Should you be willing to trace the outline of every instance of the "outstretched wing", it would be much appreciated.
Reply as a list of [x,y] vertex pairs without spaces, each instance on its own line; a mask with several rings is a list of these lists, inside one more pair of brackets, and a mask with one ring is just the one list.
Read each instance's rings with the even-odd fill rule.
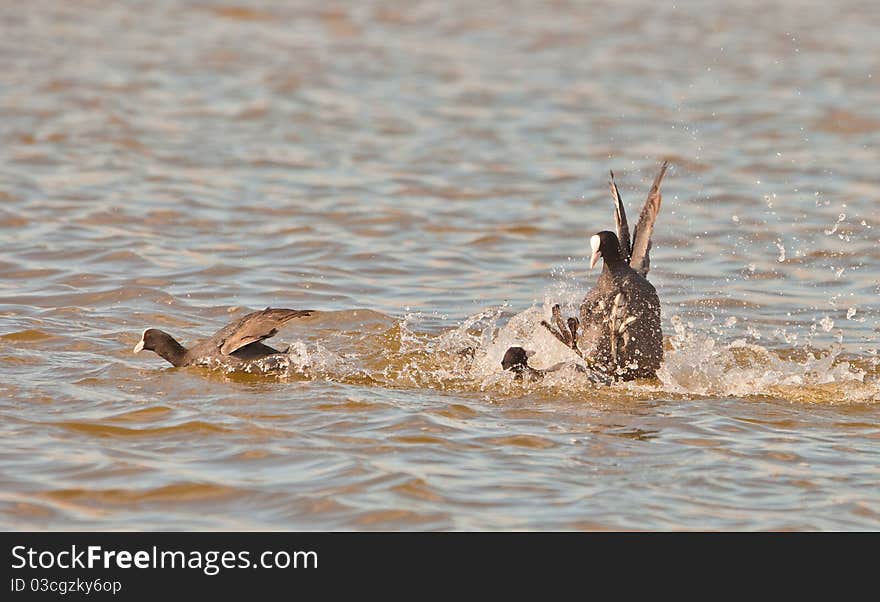
[[651,247],[651,237],[656,219],[659,212],[662,201],[660,190],[662,180],[668,167],[668,161],[664,161],[658,174],[655,179],[639,216],[639,220],[634,230],[630,266],[643,276],[647,276],[650,266],[649,252]]
[[614,179],[613,171],[610,171],[610,179],[609,183],[612,195],[615,205],[615,220],[621,255],[625,262],[629,262],[631,251],[631,245],[629,228],[625,210]]
[[238,321],[221,330],[212,337],[220,347],[220,352],[225,355],[229,355],[247,345],[270,338],[275,335],[280,328],[292,319],[310,316],[313,310],[299,310],[266,308],[265,310],[249,313]]

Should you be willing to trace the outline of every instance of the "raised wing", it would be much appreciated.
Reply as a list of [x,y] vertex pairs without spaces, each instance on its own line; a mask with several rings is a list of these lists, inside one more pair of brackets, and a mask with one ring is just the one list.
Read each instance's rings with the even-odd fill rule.
[[643,276],[646,276],[650,268],[649,252],[651,247],[651,237],[656,219],[659,212],[662,201],[660,190],[662,180],[668,167],[668,161],[664,161],[658,174],[655,179],[640,213],[638,222],[633,232],[632,252],[630,258],[630,266]]
[[270,338],[276,334],[279,328],[295,318],[311,316],[312,310],[299,310],[266,308],[265,310],[249,313],[236,322],[223,329],[212,337],[217,340],[222,354],[229,355],[247,345]]
[[631,243],[628,223],[624,206],[614,179],[613,171],[610,171],[610,179],[609,183],[612,195],[615,205],[615,220],[621,255],[624,261],[628,262],[631,254]]

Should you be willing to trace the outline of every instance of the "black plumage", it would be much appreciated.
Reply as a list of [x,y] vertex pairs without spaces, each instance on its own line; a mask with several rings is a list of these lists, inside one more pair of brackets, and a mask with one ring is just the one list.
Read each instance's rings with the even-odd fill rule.
[[577,340],[577,348],[592,367],[624,380],[654,376],[661,363],[663,355],[660,300],[653,285],[626,262],[620,254],[618,237],[612,232],[604,231],[595,235],[599,238],[598,251],[603,260],[603,268],[595,287],[588,293],[581,304],[579,317],[581,332]]
[[293,319],[310,316],[314,311],[270,308],[264,310],[253,312],[226,326],[210,337],[187,348],[183,346],[170,335],[160,330],[152,328],[146,329],[133,351],[137,353],[142,350],[153,351],[176,367],[207,363],[213,360],[218,361],[227,366],[234,367],[283,353],[261,342],[275,335],[280,328]]
[[528,365],[528,353],[523,347],[515,346],[507,349],[502,360],[502,369],[512,372],[516,380],[521,380],[524,378],[531,381],[543,378],[545,372],[533,368]]
[[662,201],[660,187],[668,165],[665,161],[654,181],[631,238],[625,210],[612,174],[610,185],[615,207],[615,220],[618,232],[602,231],[591,237],[591,268],[602,258],[603,268],[595,287],[588,293],[581,304],[578,321],[571,318],[564,322],[557,305],[552,309],[556,329],[546,322],[542,322],[557,338],[580,354],[590,367],[621,380],[655,376],[663,357],[663,342],[660,301],[655,288],[646,278],[650,265],[651,236]]

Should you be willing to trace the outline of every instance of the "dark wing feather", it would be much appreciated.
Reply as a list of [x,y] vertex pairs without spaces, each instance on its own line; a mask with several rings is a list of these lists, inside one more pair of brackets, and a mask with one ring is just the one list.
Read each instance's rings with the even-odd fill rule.
[[655,179],[639,216],[639,220],[634,230],[630,266],[643,276],[647,276],[650,266],[649,252],[651,247],[651,237],[656,219],[659,212],[662,201],[660,190],[662,180],[668,167],[668,161],[664,161],[658,174]]
[[631,251],[631,245],[629,227],[624,206],[614,179],[613,171],[610,171],[610,179],[609,183],[612,195],[615,205],[615,218],[618,238],[621,252],[621,256],[625,262],[629,262]]
[[265,310],[249,313],[236,322],[226,327],[214,335],[212,339],[219,347],[221,355],[229,355],[243,347],[255,342],[270,338],[276,334],[279,328],[295,318],[311,316],[312,310],[299,310],[266,308]]

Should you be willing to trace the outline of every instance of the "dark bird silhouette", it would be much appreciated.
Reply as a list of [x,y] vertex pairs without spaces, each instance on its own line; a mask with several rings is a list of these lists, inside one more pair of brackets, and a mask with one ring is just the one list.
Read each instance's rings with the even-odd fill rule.
[[650,268],[651,235],[662,202],[660,187],[669,163],[664,162],[652,185],[631,238],[625,209],[611,171],[610,187],[614,203],[617,234],[606,230],[591,236],[591,270],[602,258],[603,268],[595,287],[587,294],[580,306],[579,319],[573,318],[563,321],[559,306],[554,306],[552,312],[555,326],[543,321],[543,325],[561,341],[582,356],[591,368],[621,380],[655,376],[663,357],[663,343],[660,302],[656,290],[646,278]]
[[144,331],[140,340],[133,349],[134,354],[144,350],[152,351],[176,367],[205,363],[216,360],[226,365],[235,367],[283,353],[261,342],[274,336],[280,328],[293,319],[310,316],[314,310],[301,310],[266,308],[265,310],[253,312],[228,325],[204,341],[195,343],[189,348],[184,347],[169,334],[158,329],[149,328]]
[[611,378],[602,373],[586,369],[579,365],[568,362],[562,362],[545,369],[537,369],[529,366],[528,359],[531,354],[521,347],[515,346],[507,349],[502,361],[502,369],[512,372],[515,380],[523,380],[531,382],[540,380],[549,374],[570,366],[579,372],[586,374],[587,378],[596,383],[610,384]]
[[523,347],[515,346],[507,349],[502,360],[502,369],[512,372],[516,380],[526,379],[530,381],[542,379],[544,375],[544,371],[535,369],[528,365],[528,360],[529,354]]

